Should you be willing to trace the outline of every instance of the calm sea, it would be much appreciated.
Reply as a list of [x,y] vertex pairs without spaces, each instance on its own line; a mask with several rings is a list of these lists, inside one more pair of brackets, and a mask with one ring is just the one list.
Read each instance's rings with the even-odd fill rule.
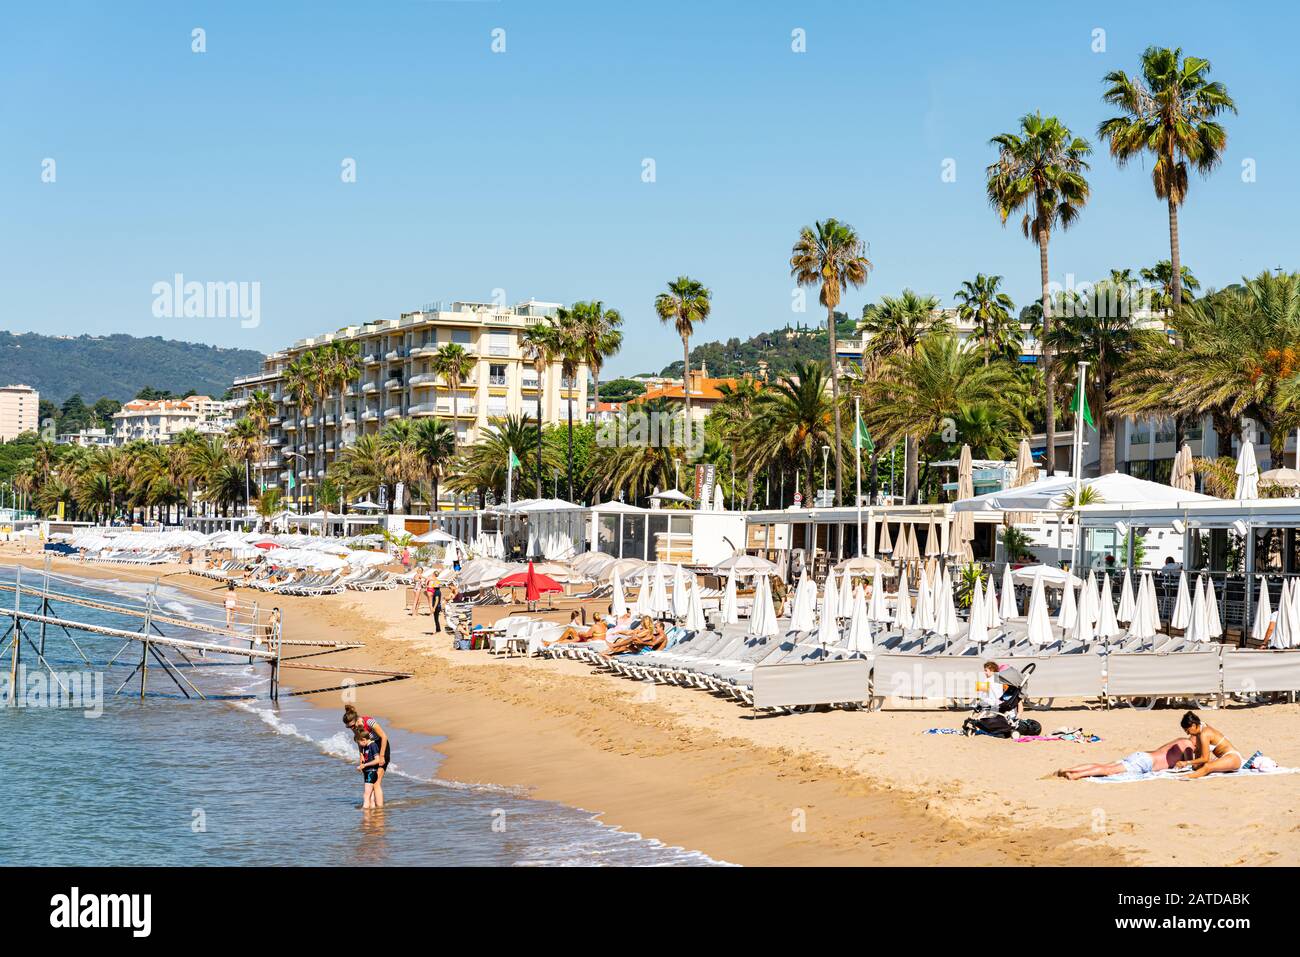
[[[6,743],[0,764],[0,865],[662,865],[715,863],[705,856],[600,825],[589,812],[527,798],[513,791],[436,780],[437,739],[391,729],[395,763],[385,780],[386,809],[363,813],[355,749],[335,710],[316,708],[302,698],[284,697],[276,707],[265,698],[266,667],[212,667],[215,655],[183,673],[208,695],[262,692],[254,701],[186,700],[155,664],[149,675],[150,697],[140,701],[136,679],[119,696],[113,693],[140,659],[134,643],[110,667],[104,665],[124,643],[107,637],[72,635],[94,667],[88,668],[63,632],[47,627],[46,659],[57,672],[103,675],[102,715],[90,717],[82,708],[0,707],[0,736]],[[129,581],[92,582],[61,577],[50,590],[141,606],[146,585]],[[218,619],[221,610],[204,599],[201,586],[162,587],[157,594],[167,613],[190,620]],[[137,631],[143,622],[109,611],[64,605],[55,608],[71,619]],[[28,669],[24,704],[38,704],[44,670],[29,646],[20,659]],[[196,632],[172,627],[166,634],[212,640]],[[15,569],[0,567],[0,582],[13,583]],[[24,585],[36,586],[40,574],[23,570]],[[0,603],[12,608],[13,591],[0,591]],[[6,653],[0,669],[7,683],[10,664]]]

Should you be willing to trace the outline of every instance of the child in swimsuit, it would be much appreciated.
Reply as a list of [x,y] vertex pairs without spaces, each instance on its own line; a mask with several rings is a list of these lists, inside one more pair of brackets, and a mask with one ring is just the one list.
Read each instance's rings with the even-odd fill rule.
[[354,736],[360,755],[360,761],[358,767],[363,776],[364,787],[363,796],[363,808],[372,808],[377,807],[375,792],[375,785],[378,779],[379,759],[379,741],[367,731],[361,730]]

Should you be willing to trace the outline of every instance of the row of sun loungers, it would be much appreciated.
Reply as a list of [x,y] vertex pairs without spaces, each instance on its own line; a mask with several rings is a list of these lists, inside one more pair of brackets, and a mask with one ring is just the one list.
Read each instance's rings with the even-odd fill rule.
[[126,550],[118,550],[87,557],[87,561],[126,565],[157,565],[178,561],[177,553],[165,551],[145,552],[138,552]]

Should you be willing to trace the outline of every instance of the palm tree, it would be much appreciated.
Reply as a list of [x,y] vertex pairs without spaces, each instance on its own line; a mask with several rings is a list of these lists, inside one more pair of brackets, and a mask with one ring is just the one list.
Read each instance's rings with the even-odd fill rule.
[[234,458],[243,463],[245,472],[245,493],[244,497],[246,505],[251,500],[248,484],[252,464],[258,454],[261,442],[261,438],[254,422],[245,416],[236,421],[226,433],[227,446]]
[[329,348],[329,388],[336,396],[335,449],[334,453],[335,459],[340,454],[343,446],[343,423],[345,412],[345,390],[358,378],[363,367],[359,343],[349,340],[339,340],[332,343]]
[[295,503],[301,503],[301,484],[297,462],[307,460],[301,453],[305,431],[304,426],[306,417],[311,414],[314,400],[314,372],[309,354],[303,353],[293,358],[284,369],[283,391],[295,404],[295,428],[293,441],[291,474]]
[[[245,410],[245,417],[252,423],[258,439],[258,461],[266,461],[266,444],[269,436],[270,420],[275,414],[276,408],[275,403],[268,390],[259,389],[252,392]],[[259,477],[259,490],[264,486]]]
[[[588,489],[592,496],[608,499],[616,498],[622,492],[634,503],[657,488],[669,488],[675,480],[677,466],[685,452],[685,448],[664,443],[631,442],[621,445],[598,446],[594,453]],[[665,418],[674,414],[676,403],[663,397],[646,401],[639,409],[647,415],[656,415]],[[623,434],[636,428],[636,422],[626,421],[618,426]]]
[[803,228],[793,247],[790,260],[791,274],[799,285],[819,285],[819,301],[827,310],[827,323],[829,346],[829,370],[834,408],[835,502],[840,504],[843,484],[843,451],[835,311],[845,291],[865,285],[872,265],[866,256],[866,245],[851,226],[831,218]]
[[[1152,299],[1152,307],[1163,312],[1167,317],[1173,308],[1173,272],[1170,260],[1160,260],[1154,266],[1141,269],[1140,274],[1143,280],[1157,289]],[[1182,301],[1191,301],[1201,285],[1187,265],[1181,265],[1179,272],[1179,287]]]
[[555,328],[549,321],[542,321],[526,329],[520,339],[524,357],[532,362],[538,378],[537,387],[537,407],[536,428],[537,432],[536,451],[537,474],[536,478],[539,498],[543,481],[542,442],[542,432],[544,417],[543,401],[546,369],[556,360],[555,347],[556,343]]
[[[710,422],[714,423],[719,436],[729,445],[733,464],[737,449],[741,446],[754,418],[754,409],[760,390],[758,381],[748,375],[734,383],[719,384],[718,390],[722,397],[710,415]],[[746,463],[746,482],[745,505],[752,503],[754,496],[754,481],[759,465],[751,461]],[[735,478],[733,473],[733,488]]]
[[1077,219],[1091,192],[1083,173],[1089,168],[1086,158],[1092,151],[1087,140],[1075,136],[1058,118],[1034,113],[1021,117],[1019,133],[1002,133],[990,141],[999,151],[998,159],[987,168],[987,195],[1004,225],[1012,214],[1023,209],[1022,232],[1038,246],[1040,265],[1044,379],[1045,383],[1045,432],[1049,472],[1054,467],[1055,445],[1055,383],[1050,346],[1045,343],[1051,329],[1048,251],[1051,233],[1055,225],[1067,230]]
[[435,417],[416,420],[413,439],[414,449],[419,460],[423,477],[430,483],[431,493],[428,499],[431,514],[439,511],[439,483],[455,459],[455,433],[444,421]]
[[1050,345],[1054,353],[1067,367],[1077,367],[1080,362],[1088,362],[1087,398],[1090,408],[1095,411],[1099,437],[1100,474],[1114,472],[1118,455],[1118,432],[1110,405],[1114,397],[1114,382],[1131,357],[1151,334],[1142,332],[1135,327],[1131,309],[1127,307],[1127,287],[1114,289],[1105,281],[1095,286],[1091,294],[1080,301],[1070,322],[1055,324],[1050,334]]
[[777,381],[764,387],[755,400],[753,422],[745,449],[747,462],[752,467],[756,461],[788,462],[803,471],[808,501],[813,497],[813,472],[823,446],[835,446],[834,399],[826,391],[826,372],[818,362],[799,361],[792,371],[779,377]]
[[447,343],[442,345],[432,359],[431,364],[432,371],[443,378],[451,394],[454,437],[458,440],[459,432],[459,401],[458,392],[461,386],[477,369],[478,361],[460,343]]
[[593,399],[599,403],[599,378],[605,359],[617,353],[621,347],[623,336],[620,328],[624,320],[616,309],[606,309],[601,301],[574,303],[573,311],[576,321],[576,334],[578,351],[591,373],[594,383]]
[[[418,444],[419,435],[416,426],[415,420],[398,418],[388,423],[379,434],[379,445],[385,456],[387,478],[407,490],[413,488],[426,474],[425,463]],[[396,490],[389,504],[404,514],[407,510],[404,499],[398,502]]]
[[708,320],[711,310],[711,291],[697,281],[686,276],[680,276],[667,284],[667,291],[659,294],[655,300],[655,311],[662,323],[672,322],[682,342],[684,359],[683,374],[686,422],[691,423],[690,378],[690,353],[689,342],[696,325]]
[[1255,420],[1268,432],[1272,462],[1279,465],[1288,434],[1300,421],[1300,273],[1263,273],[1241,285],[1211,293],[1174,311],[1170,320],[1175,341],[1161,335],[1148,339],[1117,384],[1116,413],[1128,414],[1212,415],[1223,449],[1244,415]]
[[[937,297],[919,295],[908,288],[898,297],[882,297],[880,303],[866,308],[859,328],[866,342],[864,360],[872,371],[863,377],[868,382],[875,378],[874,371],[893,356],[912,357],[921,342],[931,335],[952,330],[940,309]],[[915,436],[904,436],[904,502],[911,502],[918,491],[919,466],[918,441]],[[867,404],[872,402],[868,393]]]
[[561,385],[566,391],[568,446],[567,461],[567,496],[571,502],[574,498],[574,475],[573,416],[572,395],[579,368],[584,360],[584,348],[581,333],[581,323],[575,311],[561,307],[557,309],[553,329],[553,350],[561,365]]
[[1013,302],[1009,295],[998,290],[1004,277],[979,273],[974,280],[965,280],[954,296],[958,304],[958,317],[976,327],[976,339],[983,349],[986,366],[993,355],[1012,357],[1020,352],[1022,336],[1019,322],[1012,319]]
[[370,433],[357,436],[357,441],[343,450],[330,469],[331,478],[353,498],[372,498],[378,495],[380,488],[389,484],[389,471],[388,454],[382,445],[378,434]]
[[983,405],[994,415],[1008,417],[1021,432],[1029,428],[1012,396],[1018,385],[1013,369],[1006,363],[984,364],[979,349],[962,343],[954,332],[931,334],[919,344],[913,354],[896,353],[886,360],[881,376],[867,384],[871,422],[884,445],[905,437],[917,441],[941,434],[974,406]]
[[1151,153],[1154,157],[1152,179],[1156,197],[1167,202],[1170,241],[1172,284],[1172,309],[1182,305],[1181,267],[1177,211],[1187,194],[1189,163],[1205,176],[1221,161],[1228,136],[1217,118],[1225,112],[1236,113],[1236,106],[1223,83],[1207,79],[1211,69],[1209,60],[1191,56],[1183,58],[1181,48],[1170,49],[1151,46],[1141,55],[1140,76],[1131,76],[1120,69],[1107,74],[1103,81],[1108,85],[1102,99],[1122,112],[1100,123],[1097,134],[1109,143],[1111,155],[1121,167],[1138,154]]
[[[489,490],[499,497],[504,496],[508,467],[508,458],[511,451],[522,460],[535,453],[536,432],[529,418],[523,415],[510,415],[503,418],[493,419],[477,441],[458,462],[455,473],[447,479],[446,485],[462,493],[478,493],[484,496]],[[544,443],[542,450],[543,460],[549,468],[558,470],[563,460],[558,451],[548,443]],[[536,495],[540,498],[542,491],[539,484]]]

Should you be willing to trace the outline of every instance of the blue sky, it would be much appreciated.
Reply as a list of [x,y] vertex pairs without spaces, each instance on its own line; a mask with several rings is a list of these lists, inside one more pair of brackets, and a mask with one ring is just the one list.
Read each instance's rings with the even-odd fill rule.
[[[651,301],[667,280],[686,272],[714,290],[714,312],[700,338],[746,337],[791,321],[819,321],[814,297],[805,315],[792,314],[788,251],[801,225],[831,215],[852,223],[868,241],[875,272],[846,308],[911,287],[944,298],[977,271],[1002,274],[1018,305],[1035,295],[1038,257],[1016,227],[1002,228],[984,198],[982,169],[993,158],[987,140],[1033,109],[1054,113],[1095,143],[1104,72],[1134,68],[1142,48],[1154,42],[1208,57],[1238,103],[1224,164],[1209,180],[1195,179],[1181,220],[1183,259],[1208,286],[1281,265],[1300,269],[1293,233],[1300,206],[1290,167],[1299,139],[1295,8],[1182,2],[1172,18],[1166,5],[1029,3],[873,4],[846,2],[550,2],[546,0],[398,0],[369,4],[318,2],[60,3],[5,5],[0,17],[0,328],[63,334],[127,332],[269,351],[300,337],[405,311],[436,299],[487,299],[500,287],[509,300],[601,298],[625,314],[625,346],[609,373],[656,371],[679,356],[680,342],[655,319]],[[1052,241],[1052,278],[1097,279],[1113,266],[1144,266],[1169,255],[1166,211],[1152,195],[1147,164],[1117,170],[1100,147],[1092,166],[1093,199],[1077,226]],[[154,318],[151,285],[179,273],[190,280],[261,282],[261,322]],[[207,53],[191,53],[192,28],[206,30]],[[340,181],[343,159],[356,159],[357,183]],[[806,53],[791,52],[793,29],[806,31]],[[40,181],[45,158],[57,162],[55,183]],[[642,159],[655,160],[656,182],[642,182]],[[495,28],[505,29],[505,53],[491,51]],[[941,165],[956,160],[956,182],[942,182]],[[1094,28],[1105,29],[1105,52],[1092,52]],[[1245,159],[1255,161],[1256,182],[1241,181]]]

